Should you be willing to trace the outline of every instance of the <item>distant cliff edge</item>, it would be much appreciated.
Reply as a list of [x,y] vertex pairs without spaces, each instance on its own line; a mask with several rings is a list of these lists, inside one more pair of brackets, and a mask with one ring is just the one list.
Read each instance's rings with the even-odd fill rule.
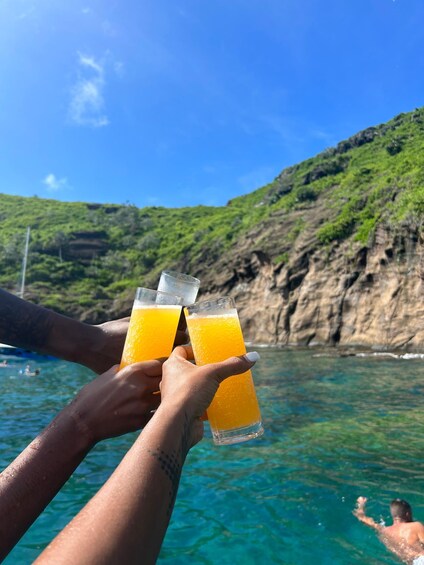
[[238,250],[237,255],[229,256],[199,273],[212,296],[229,294],[236,300],[243,326],[246,340],[259,344],[310,346],[359,346],[380,349],[405,349],[411,351],[424,351],[424,235],[422,230],[405,228],[395,234],[383,227],[378,227],[370,247],[343,243],[330,251],[311,247],[307,239],[299,238],[287,263],[274,264],[269,255],[247,238]]

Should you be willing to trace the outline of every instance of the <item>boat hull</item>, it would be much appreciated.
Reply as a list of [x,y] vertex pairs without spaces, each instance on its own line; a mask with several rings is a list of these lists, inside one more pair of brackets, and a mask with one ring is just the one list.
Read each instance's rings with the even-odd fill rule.
[[38,353],[27,349],[23,348],[16,347],[5,344],[0,343],[0,356],[5,356],[10,357],[30,359],[48,359],[52,360],[56,359],[55,357]]

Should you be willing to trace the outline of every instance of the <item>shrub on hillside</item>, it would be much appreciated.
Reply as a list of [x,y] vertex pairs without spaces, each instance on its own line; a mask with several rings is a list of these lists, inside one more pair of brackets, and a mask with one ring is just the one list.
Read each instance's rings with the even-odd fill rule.
[[386,147],[386,151],[391,155],[393,156],[402,151],[403,146],[402,142],[400,138],[392,138]]

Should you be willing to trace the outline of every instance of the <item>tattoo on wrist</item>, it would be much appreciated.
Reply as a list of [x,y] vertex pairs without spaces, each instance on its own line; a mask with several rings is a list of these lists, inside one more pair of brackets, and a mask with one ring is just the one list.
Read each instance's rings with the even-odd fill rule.
[[170,482],[170,488],[168,492],[169,498],[167,511],[167,515],[170,516],[175,502],[181,472],[182,464],[180,459],[175,452],[169,454],[162,450],[149,450],[149,452],[153,457],[159,461],[161,469],[166,475]]
[[163,471],[170,481],[169,500],[167,511],[167,514],[170,518],[176,497],[183,464],[189,449],[190,429],[190,424],[186,413],[184,416],[184,422],[180,445],[178,448],[173,450],[169,453],[163,450],[147,450],[155,459],[159,461],[161,470]]

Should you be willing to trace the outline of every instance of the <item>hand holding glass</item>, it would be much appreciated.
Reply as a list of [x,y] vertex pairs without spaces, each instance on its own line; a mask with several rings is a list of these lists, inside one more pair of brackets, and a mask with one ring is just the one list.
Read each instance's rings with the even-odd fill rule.
[[[244,355],[246,351],[240,324],[234,301],[230,298],[221,298],[216,300],[199,302],[185,308],[187,325],[195,359],[197,365],[201,365],[223,361],[229,357]],[[230,377],[221,383],[217,392],[207,412],[215,444],[231,444],[249,440],[261,436],[264,432],[259,408],[251,372],[248,372]]]

